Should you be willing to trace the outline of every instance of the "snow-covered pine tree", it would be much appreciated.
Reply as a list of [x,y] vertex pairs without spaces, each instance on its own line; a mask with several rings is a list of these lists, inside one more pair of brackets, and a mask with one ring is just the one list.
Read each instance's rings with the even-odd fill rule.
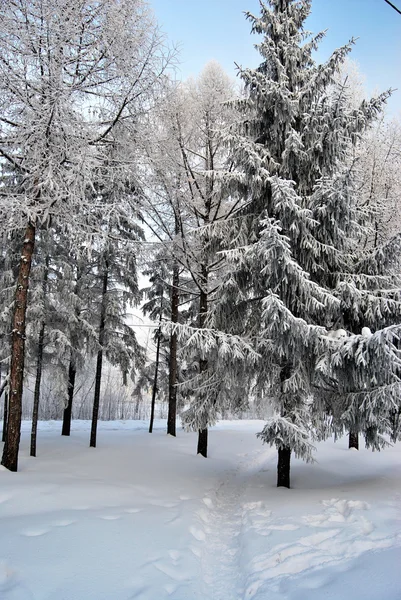
[[324,350],[326,330],[341,327],[343,305],[338,288],[342,273],[350,271],[349,262],[355,245],[351,241],[360,231],[361,220],[357,208],[353,173],[348,161],[350,148],[382,108],[388,94],[354,108],[347,105],[343,90],[332,92],[336,74],[351,48],[352,42],[334,52],[325,64],[316,64],[313,54],[324,34],[313,36],[303,28],[311,9],[311,0],[271,0],[261,4],[261,16],[246,15],[252,24],[252,32],[263,37],[256,46],[263,61],[257,69],[239,69],[245,88],[245,95],[237,104],[242,116],[240,123],[234,125],[228,139],[235,168],[227,177],[226,193],[243,199],[241,212],[232,223],[228,237],[226,254],[232,265],[231,273],[220,289],[220,301],[213,315],[213,325],[254,340],[260,358],[255,369],[256,389],[266,398],[272,398],[275,413],[258,435],[263,441],[278,448],[278,486],[290,486],[290,454],[312,461],[312,438],[315,431],[321,437],[326,427],[326,408],[315,385],[315,365]]

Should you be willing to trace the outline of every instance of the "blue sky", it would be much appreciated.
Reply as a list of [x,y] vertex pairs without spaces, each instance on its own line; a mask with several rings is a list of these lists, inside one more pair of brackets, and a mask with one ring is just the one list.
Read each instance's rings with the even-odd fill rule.
[[[250,35],[250,24],[245,18],[243,12],[247,10],[255,14],[259,14],[259,0],[149,0],[159,22],[169,39],[180,46],[180,77],[196,76],[210,59],[216,59],[231,76],[235,76],[235,62],[245,67],[258,65],[260,57],[252,47],[258,38]],[[327,29],[327,35],[318,54],[318,60],[325,60],[335,48],[345,43],[352,37],[359,37],[351,56],[359,65],[361,73],[365,76],[365,84],[369,93],[390,88],[399,88],[389,102],[389,113],[401,115],[401,16],[383,0],[313,0],[312,13],[307,24],[309,30],[316,32]],[[392,0],[394,4],[401,9],[401,0]]]

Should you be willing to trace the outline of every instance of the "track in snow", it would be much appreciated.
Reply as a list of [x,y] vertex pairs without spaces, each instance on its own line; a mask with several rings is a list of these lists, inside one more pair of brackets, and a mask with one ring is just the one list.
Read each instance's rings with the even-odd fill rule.
[[246,582],[242,557],[242,537],[244,521],[244,506],[243,497],[247,487],[247,480],[258,470],[258,464],[263,455],[263,463],[266,459],[266,452],[256,452],[257,458],[253,460],[248,456],[222,480],[216,489],[203,498],[203,506],[197,513],[199,526],[192,528],[191,532],[195,539],[204,542],[191,550],[200,558],[202,585],[202,600],[246,600]]

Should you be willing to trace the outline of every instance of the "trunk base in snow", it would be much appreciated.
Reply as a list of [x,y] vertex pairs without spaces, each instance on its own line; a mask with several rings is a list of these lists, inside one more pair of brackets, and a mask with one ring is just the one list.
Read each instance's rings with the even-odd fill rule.
[[358,432],[351,432],[353,431],[349,432],[349,448],[353,448],[359,450],[359,436]]
[[10,370],[8,415],[6,433],[1,464],[8,469],[15,472],[18,470],[18,460],[21,426],[24,368],[26,315],[28,295],[28,286],[35,241],[35,226],[30,222],[26,229],[22,249],[15,295],[12,329]]
[[278,450],[277,476],[277,487],[285,487],[290,488],[290,465],[291,449],[287,447]]
[[198,439],[197,454],[201,454],[203,457],[207,458],[208,438],[208,428],[201,430],[198,433]]

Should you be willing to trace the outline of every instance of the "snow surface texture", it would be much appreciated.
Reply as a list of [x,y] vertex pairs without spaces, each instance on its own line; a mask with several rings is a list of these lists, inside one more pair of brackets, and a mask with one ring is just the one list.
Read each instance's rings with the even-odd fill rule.
[[74,422],[71,438],[60,437],[60,423],[39,423],[38,459],[28,458],[28,423],[24,423],[19,474],[0,469],[0,600],[279,600],[312,600],[348,598],[355,600],[401,600],[401,470],[400,465],[401,445],[378,453],[349,451],[343,442],[320,444],[317,452],[318,464],[308,465],[294,459],[291,490],[275,488],[276,452],[261,445],[254,435],[264,424],[259,421],[222,422],[210,432],[210,459],[195,456],[196,436],[179,430],[177,439],[165,436],[164,422],[156,422],[156,431],[150,436],[143,421],[99,423],[98,449],[88,449],[89,422]]

